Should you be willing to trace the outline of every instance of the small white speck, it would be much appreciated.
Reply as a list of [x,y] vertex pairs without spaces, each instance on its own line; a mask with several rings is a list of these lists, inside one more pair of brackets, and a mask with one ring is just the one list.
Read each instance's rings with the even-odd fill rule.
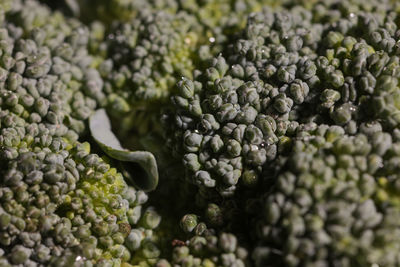
[[251,145],[250,147],[250,151],[255,151],[259,150],[259,147],[256,145]]
[[[353,17],[354,19],[355,15],[354,13],[350,13],[349,15],[352,19]],[[376,267],[375,265],[374,267]]]
[[350,111],[352,111],[352,112],[356,111],[356,107],[352,106],[350,107]]
[[75,260],[76,262],[81,261],[87,260],[86,259],[86,258],[81,256],[77,256]]
[[108,37],[108,39],[112,40],[116,37],[112,34],[109,34]]
[[379,265],[375,263],[370,266],[372,267],[379,267]]
[[196,133],[200,133],[199,132],[197,129],[193,131]]
[[269,146],[269,144],[265,142],[263,142],[258,146],[261,148],[266,148],[264,147]]
[[209,42],[214,43],[215,42],[215,38],[214,37],[210,37],[209,40]]

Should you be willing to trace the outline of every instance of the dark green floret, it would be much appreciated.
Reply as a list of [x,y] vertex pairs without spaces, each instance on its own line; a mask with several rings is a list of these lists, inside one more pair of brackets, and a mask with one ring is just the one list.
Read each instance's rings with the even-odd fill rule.
[[291,152],[280,160],[281,167],[276,175],[276,184],[269,193],[262,198],[262,208],[260,212],[263,217],[257,223],[259,245],[253,252],[252,256],[257,266],[265,266],[272,263],[291,266],[397,266],[400,262],[398,255],[400,233],[398,224],[399,206],[393,192],[397,192],[395,182],[387,174],[388,163],[398,159],[393,147],[398,147],[391,135],[382,131],[379,124],[373,125],[363,124],[358,134],[351,136],[346,135],[342,127],[322,125],[299,130]]

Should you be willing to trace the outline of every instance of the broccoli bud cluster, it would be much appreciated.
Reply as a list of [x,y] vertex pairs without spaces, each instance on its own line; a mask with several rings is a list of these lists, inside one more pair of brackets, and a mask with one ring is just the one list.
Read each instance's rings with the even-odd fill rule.
[[391,135],[383,132],[379,123],[361,124],[360,132],[353,136],[346,135],[343,127],[312,124],[298,131],[291,152],[281,160],[276,182],[271,191],[262,198],[262,218],[256,224],[257,232],[260,242],[252,254],[257,266],[265,266],[273,262],[277,262],[286,266],[371,266],[375,264],[379,266],[395,266],[399,264],[398,249],[400,236],[398,223],[399,209],[398,203],[392,201],[386,196],[397,190],[394,181],[385,175],[387,167],[397,156],[393,148],[397,146]]
[[307,113],[314,94],[309,90],[318,82],[317,67],[312,59],[316,57],[314,45],[319,41],[322,30],[321,25],[311,25],[311,18],[296,13],[292,14],[264,12],[251,16],[244,32],[247,39],[240,39],[231,46],[232,54],[226,57],[220,56],[212,60],[211,66],[202,73],[196,73],[195,81],[184,79],[178,83],[179,93],[172,98],[176,110],[171,117],[176,126],[175,133],[177,141],[172,141],[178,154],[183,153],[183,161],[188,173],[188,179],[201,187],[214,187],[223,195],[229,196],[233,194],[240,179],[246,187],[256,185],[263,165],[273,160],[278,152],[278,144],[287,132],[293,132],[299,123],[299,112]]
[[398,125],[397,68],[398,63],[396,13],[389,10],[385,14],[360,11],[333,21],[318,16],[322,6],[318,5],[310,11],[297,6],[289,11],[272,12],[268,10],[250,15],[242,36],[230,46],[226,53],[211,60],[209,68],[202,72],[194,71],[194,79],[183,78],[178,84],[178,92],[172,97],[175,110],[167,116],[168,128],[171,123],[175,125],[168,137],[178,156],[183,158],[188,180],[202,188],[215,188],[224,196],[232,195],[240,183],[246,186],[257,184],[264,165],[274,160],[299,124],[310,121],[340,125],[350,134],[355,134],[360,123],[375,119],[381,120],[385,130],[390,130]]
[[105,59],[99,66],[99,71],[105,82],[104,89],[108,96],[108,106],[114,116],[119,117],[124,116],[123,123],[127,131],[133,129],[141,134],[148,132],[152,128],[158,128],[159,105],[165,103],[176,82],[177,77],[190,76],[193,69],[193,52],[197,41],[197,37],[192,28],[194,24],[192,17],[182,12],[174,16],[164,11],[156,12],[148,12],[144,11],[141,15],[125,23],[114,23],[105,40],[106,54]]
[[182,218],[180,222],[181,229],[186,233],[186,241],[176,239],[172,241],[173,250],[172,253],[172,258],[169,262],[167,259],[160,259],[155,266],[158,267],[183,266],[223,266],[244,267],[247,261],[246,260],[248,253],[246,249],[239,246],[237,238],[234,234],[223,232],[217,235],[214,229],[208,229],[206,224],[200,221],[198,216],[194,214],[185,214]]
[[[61,261],[66,265],[77,263],[116,264],[130,260],[131,256],[142,251],[140,244],[152,240],[152,230],[159,225],[159,215],[150,209],[141,212],[141,208],[148,198],[144,192],[127,185],[121,174],[101,157],[91,152],[89,143],[77,141],[86,129],[85,121],[97,107],[104,102],[103,82],[98,72],[93,66],[93,59],[88,52],[89,36],[87,27],[74,20],[66,20],[60,14],[54,15],[47,9],[27,0],[27,5],[35,11],[28,16],[26,9],[16,3],[7,15],[9,19],[0,27],[0,120],[1,124],[0,141],[1,172],[0,207],[0,228],[1,264],[7,266],[12,265],[29,266],[46,265]],[[36,27],[28,27],[32,22]]]

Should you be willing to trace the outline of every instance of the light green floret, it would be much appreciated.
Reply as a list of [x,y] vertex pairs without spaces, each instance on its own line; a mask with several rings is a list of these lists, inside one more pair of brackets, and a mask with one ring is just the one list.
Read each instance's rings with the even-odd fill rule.
[[[73,262],[78,259],[94,263],[107,261],[119,264],[130,260],[132,255],[138,248],[127,248],[128,244],[127,238],[132,231],[138,231],[143,234],[148,229],[153,229],[147,224],[139,222],[141,215],[141,205],[147,201],[146,194],[127,186],[120,174],[95,154],[90,154],[90,148],[88,143],[81,144],[77,143],[68,144],[62,139],[54,138],[51,147],[43,147],[39,144],[33,143],[31,147],[20,148],[18,158],[9,161],[3,168],[4,181],[2,185],[1,212],[2,223],[1,228],[1,246],[7,252],[23,248],[29,256],[16,259],[10,254],[6,257],[11,264],[35,262],[45,264],[64,256]],[[69,254],[75,255],[75,259],[69,259]]]
[[[32,1],[25,1],[28,8],[38,7],[31,14],[21,6],[15,6],[7,15],[7,21],[0,27],[0,158],[1,173],[0,200],[0,260],[2,265],[18,265],[31,266],[52,264],[70,266],[77,264],[107,266],[119,266],[124,262],[130,261],[134,254],[140,252],[144,243],[151,239],[153,229],[158,226],[160,218],[156,212],[148,209],[142,213],[141,208],[148,198],[145,193],[128,186],[120,173],[101,157],[91,152],[89,143],[77,141],[86,130],[86,120],[105,99],[100,75],[92,66],[94,60],[87,51],[90,35],[88,29],[77,21],[65,19],[61,14],[53,14],[46,8]],[[41,14],[48,23],[34,22]],[[136,237],[128,239],[132,231],[140,234]],[[135,241],[140,246],[130,246]],[[30,22],[37,24],[30,29]]]

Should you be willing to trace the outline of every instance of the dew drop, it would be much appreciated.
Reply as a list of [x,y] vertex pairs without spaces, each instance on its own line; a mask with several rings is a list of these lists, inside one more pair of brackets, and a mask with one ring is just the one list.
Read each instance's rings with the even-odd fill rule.
[[259,149],[260,148],[256,145],[251,145],[250,150],[251,151],[258,151]]
[[77,256],[75,260],[77,262],[86,260],[86,258],[81,256]]
[[268,146],[269,146],[271,145],[267,142],[261,142],[263,143],[259,144],[259,148],[264,148]]

